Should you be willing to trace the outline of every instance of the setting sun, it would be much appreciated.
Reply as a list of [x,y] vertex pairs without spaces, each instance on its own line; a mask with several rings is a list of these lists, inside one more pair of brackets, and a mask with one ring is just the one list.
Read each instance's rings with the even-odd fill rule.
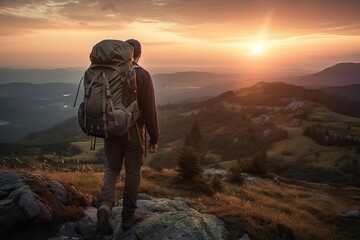
[[257,55],[259,55],[263,53],[264,51],[264,45],[260,43],[257,43],[253,46],[252,46],[251,50],[252,54]]

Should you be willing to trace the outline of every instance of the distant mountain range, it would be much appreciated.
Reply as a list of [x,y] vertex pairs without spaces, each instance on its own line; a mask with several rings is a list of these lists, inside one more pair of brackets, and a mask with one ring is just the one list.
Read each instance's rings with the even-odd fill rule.
[[[241,106],[247,106],[286,107],[289,103],[295,99],[324,105],[334,112],[360,117],[360,102],[355,102],[337,95],[320,90],[314,89],[310,89],[280,82],[260,82],[252,86],[240,89],[236,91],[229,91],[211,99],[190,103],[164,105],[159,107],[159,116],[167,116],[164,120],[160,120],[163,134],[163,141],[168,141],[166,136],[169,135],[173,136],[177,134],[182,134],[188,129],[182,129],[181,125],[189,125],[190,122],[196,121],[189,112],[197,113],[201,109],[213,109],[215,115],[216,115],[216,108],[220,103],[227,102]],[[26,141],[35,142],[39,142],[43,141],[48,142],[54,141],[69,140],[83,136],[77,122],[77,118],[75,117],[50,128],[46,130],[28,135],[25,138]],[[228,120],[220,116],[213,116],[213,119],[205,119],[209,125],[215,124],[213,121],[226,123]],[[62,129],[61,134],[57,129]]]
[[360,63],[340,63],[330,67],[329,67],[317,73],[312,74],[299,77],[295,77],[287,79],[283,79],[284,81],[295,85],[308,86],[341,86],[355,84],[360,84]]
[[85,68],[70,68],[48,69],[22,69],[4,68],[0,68],[0,84],[10,83],[14,82],[29,83],[37,84],[48,83],[60,82],[65,83],[71,83],[75,84],[78,83],[83,75]]
[[[217,85],[223,83],[233,82],[241,80],[241,81],[246,82],[250,80],[248,77],[243,74],[222,73],[200,72],[191,71],[193,72],[181,72],[166,74],[156,74],[152,75],[156,88],[161,91],[182,87],[202,88],[211,85]],[[353,84],[360,84],[360,63],[355,63],[349,62],[347,63],[340,63],[313,74],[308,74],[298,77],[276,77],[277,81],[287,82],[296,85],[308,86],[312,85],[323,86],[341,86]],[[0,68],[0,84],[15,82],[32,83],[52,83],[57,82],[77,84],[86,69],[78,67],[80,68],[39,69],[24,69]],[[268,81],[273,78],[270,76],[264,80]]]
[[204,72],[177,72],[179,73],[165,74],[157,74],[153,76],[153,79],[156,91],[157,99],[159,104],[196,101],[200,100],[221,94],[221,93],[229,90],[238,89],[245,86],[245,78],[240,74],[223,74]]
[[[16,140],[31,132],[47,128],[68,118],[76,115],[76,109],[72,109],[78,83],[85,69],[75,68],[65,69],[44,70],[32,69],[27,70],[5,69],[0,69],[0,83],[12,82],[7,84],[0,84],[0,141],[9,141]],[[248,79],[240,74],[222,74],[203,72],[180,72],[171,74],[159,74],[153,75],[158,105],[202,101],[229,91],[240,89],[249,85]],[[289,83],[310,86],[325,86],[324,91],[333,93],[359,101],[360,69],[360,63],[341,63],[314,74],[298,77],[281,78],[281,81]],[[83,89],[81,87],[78,104],[82,101]],[[297,92],[289,92],[289,97]],[[339,86],[345,84],[353,84],[350,86]],[[14,83],[13,81],[22,82],[24,83]],[[28,83],[34,82],[39,84]]]

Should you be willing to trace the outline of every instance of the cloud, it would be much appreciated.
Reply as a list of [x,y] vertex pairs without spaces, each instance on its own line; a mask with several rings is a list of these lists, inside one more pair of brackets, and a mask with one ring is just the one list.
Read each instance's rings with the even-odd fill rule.
[[101,1],[89,0],[57,0],[1,0],[0,5],[0,16],[5,26],[1,26],[2,34],[20,33],[47,28],[75,28],[83,27],[91,29],[104,30],[115,28],[120,29],[131,22],[142,22],[167,23],[173,27],[164,30],[163,26],[158,30],[173,32],[186,37],[204,39],[223,39],[260,34],[262,31],[268,34],[304,35],[317,33],[334,34],[360,35],[360,25],[354,23],[360,22],[360,1],[326,0],[281,1],[277,0],[194,0],[190,1],[184,0],[143,0],[119,1],[105,0]]

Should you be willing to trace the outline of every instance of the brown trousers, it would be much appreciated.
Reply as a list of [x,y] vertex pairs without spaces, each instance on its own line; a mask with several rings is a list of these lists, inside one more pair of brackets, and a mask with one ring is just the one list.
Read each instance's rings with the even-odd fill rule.
[[125,180],[123,194],[123,205],[122,216],[123,218],[130,217],[134,214],[137,207],[137,201],[140,185],[141,172],[140,174],[143,158],[143,151],[135,126],[129,130],[129,137],[128,135],[105,138],[104,141],[105,145],[104,145],[106,157],[104,179],[98,202],[99,207],[104,204],[108,205],[112,208],[116,199],[116,183],[123,166],[125,164]]

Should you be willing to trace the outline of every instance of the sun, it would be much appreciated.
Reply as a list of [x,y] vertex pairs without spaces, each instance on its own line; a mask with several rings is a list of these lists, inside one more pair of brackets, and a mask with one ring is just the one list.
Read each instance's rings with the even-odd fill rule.
[[256,43],[256,44],[252,46],[251,51],[251,53],[255,55],[259,55],[263,53],[264,51],[264,45],[260,43]]

